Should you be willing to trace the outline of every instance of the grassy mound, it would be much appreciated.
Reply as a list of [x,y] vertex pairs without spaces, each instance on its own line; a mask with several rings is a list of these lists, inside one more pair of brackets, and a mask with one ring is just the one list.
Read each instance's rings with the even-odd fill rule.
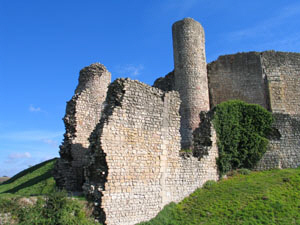
[[76,225],[80,224],[85,225],[89,225],[100,224],[95,222],[92,216],[92,206],[84,199],[76,199],[68,197],[67,193],[56,190],[55,182],[52,176],[52,170],[57,159],[52,159],[39,164],[38,164],[23,171],[1,184],[0,185],[0,224],[39,224],[52,225],[56,224],[69,225]]
[[211,182],[209,185],[204,185],[204,188],[195,190],[195,192],[178,204],[172,203],[168,205],[153,219],[148,222],[141,223],[140,225],[167,225],[216,224],[300,224],[300,169],[287,169],[283,170],[276,170],[260,172],[252,172],[248,175],[236,174],[215,184]]
[[31,167],[19,173],[13,177],[6,181],[0,184],[0,196],[11,194],[26,195],[41,195],[48,194],[54,191],[55,187],[55,182],[52,176],[52,170],[54,165],[56,161],[56,158],[54,158]]

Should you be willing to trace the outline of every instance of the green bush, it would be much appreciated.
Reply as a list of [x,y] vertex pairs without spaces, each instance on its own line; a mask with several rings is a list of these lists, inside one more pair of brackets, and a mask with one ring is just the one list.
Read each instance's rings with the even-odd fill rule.
[[92,218],[89,218],[83,208],[83,205],[78,200],[72,199],[68,197],[66,192],[54,192],[45,197],[39,197],[37,201],[34,205],[27,205],[23,207],[17,203],[19,198],[0,198],[0,205],[2,209],[0,212],[10,212],[14,220],[18,221],[18,224],[23,225],[33,224],[54,225],[85,225],[100,224],[95,222]]
[[251,170],[244,168],[240,169],[239,168],[238,173],[244,175],[249,175],[251,172]]
[[208,189],[209,190],[210,189],[217,184],[217,182],[213,180],[209,180],[205,182],[203,186],[204,189]]
[[214,126],[216,130],[218,139],[219,158],[217,160],[218,168],[221,176],[231,170],[242,168],[252,169],[261,158],[266,151],[268,143],[267,135],[270,133],[273,120],[272,114],[262,107],[255,104],[250,104],[237,100],[232,100],[230,101],[224,102],[216,106],[213,121]]

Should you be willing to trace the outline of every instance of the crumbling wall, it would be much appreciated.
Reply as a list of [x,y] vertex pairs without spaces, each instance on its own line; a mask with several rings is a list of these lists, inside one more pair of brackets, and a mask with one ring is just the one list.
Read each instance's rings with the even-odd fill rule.
[[221,56],[215,61],[207,65],[209,85],[210,102],[211,108],[224,101],[235,99],[238,99],[250,103],[258,104],[268,109],[269,107],[267,89],[265,79],[263,75],[260,56],[260,53],[256,52],[251,52],[247,53],[239,53],[232,55]]
[[161,77],[159,78],[154,81],[153,87],[159,88],[160,89],[166,92],[172,91],[175,90],[175,82],[174,71],[171,72],[166,75],[167,76]]
[[60,154],[61,158],[57,162],[54,176],[58,185],[59,186],[70,191],[81,191],[84,180],[83,173],[83,168],[87,163],[85,155],[89,146],[89,141],[88,139],[91,133],[99,121],[104,102],[106,97],[107,87],[111,81],[111,75],[103,65],[98,63],[96,63],[84,68],[80,71],[79,82],[74,95],[71,100],[67,102],[66,113],[64,120],[66,131],[64,135],[64,139],[62,144],[60,147]]
[[299,114],[300,110],[300,54],[298,53],[279,52],[271,51],[261,52],[262,68],[265,77],[267,77],[268,83],[268,90],[270,98],[270,104],[272,111],[276,113],[295,114]]
[[178,93],[174,91],[166,93],[158,89],[139,82],[128,79],[116,79],[109,87],[105,108],[100,121],[91,137],[91,149],[90,164],[86,169],[86,182],[84,186],[85,193],[94,198],[96,207],[95,211],[99,220],[108,224],[133,224],[153,218],[165,205],[172,201],[180,201],[207,180],[217,180],[216,161],[216,147],[201,159],[191,156],[184,157],[180,156],[180,117],[179,113],[180,101]]
[[277,168],[297,168],[300,164],[300,115],[292,115],[276,113],[277,114],[273,114],[275,120],[274,124],[275,132],[273,137],[271,138],[269,146],[267,151],[256,167],[257,170],[263,170]]

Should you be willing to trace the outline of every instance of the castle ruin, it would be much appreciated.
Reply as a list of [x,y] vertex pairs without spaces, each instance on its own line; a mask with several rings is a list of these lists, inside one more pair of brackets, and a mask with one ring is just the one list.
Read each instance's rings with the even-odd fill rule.
[[[63,143],[60,147],[60,158],[57,162],[54,175],[58,185],[70,191],[82,191],[95,202],[95,218],[106,224],[133,224],[153,218],[165,205],[173,201],[178,202],[209,180],[219,180],[216,161],[218,154],[216,133],[209,119],[209,110],[221,102],[232,99],[237,99],[261,105],[273,113],[275,120],[274,126],[279,134],[270,141],[269,148],[255,169],[286,168],[294,168],[300,166],[300,117],[298,113],[300,106],[300,54],[269,51],[260,53],[253,52],[222,56],[210,64],[206,64],[204,31],[200,23],[190,18],[186,18],[173,24],[174,71],[156,80],[153,87],[135,80],[127,79],[118,79],[111,83],[110,74],[102,64],[93,64],[81,70],[75,94],[67,104],[65,122],[66,130]],[[181,149],[191,149],[190,154]]]

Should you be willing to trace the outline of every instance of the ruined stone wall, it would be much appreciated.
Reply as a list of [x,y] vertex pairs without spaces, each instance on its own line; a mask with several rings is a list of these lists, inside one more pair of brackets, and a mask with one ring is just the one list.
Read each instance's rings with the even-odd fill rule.
[[174,64],[175,90],[179,92],[181,101],[182,101],[180,108],[181,122],[180,131],[182,139],[182,148],[192,148],[192,133],[198,126],[200,121],[199,116],[200,111],[209,111],[209,103],[208,86],[206,65],[205,44],[204,30],[200,23],[190,18],[186,18],[173,24],[172,28],[173,40]]
[[273,115],[275,119],[274,126],[278,132],[275,137],[270,140],[269,148],[260,161],[256,167],[257,170],[263,170],[277,168],[297,168],[300,164],[300,115],[295,115],[281,114],[277,113]]
[[175,82],[174,71],[171,72],[166,75],[167,76],[161,77],[159,78],[154,81],[153,87],[159,88],[160,89],[166,92],[175,90]]
[[211,108],[222,102],[227,100],[238,99],[250,103],[258,104],[268,109],[269,108],[268,97],[265,79],[263,75],[260,56],[260,53],[256,52],[251,52],[247,53],[237,53],[239,54],[221,56],[215,61],[207,65],[208,75],[210,100]]
[[98,63],[96,63],[84,68],[80,71],[79,82],[74,95],[71,100],[67,102],[66,113],[64,120],[66,131],[64,135],[64,140],[60,148],[60,155],[61,157],[56,165],[56,171],[54,175],[57,183],[61,187],[65,188],[70,191],[80,191],[84,182],[83,173],[83,168],[86,164],[85,154],[89,146],[89,141],[88,139],[96,125],[99,121],[104,102],[106,97],[107,87],[111,81],[111,75],[103,65]]
[[300,110],[300,54],[298,53],[277,52],[273,51],[261,52],[262,68],[265,77],[267,77],[268,83],[268,88],[270,99],[270,103],[272,111],[276,113],[295,114],[299,114]]
[[128,79],[116,79],[109,87],[105,108],[100,121],[91,137],[90,164],[85,170],[86,181],[84,188],[86,193],[94,198],[96,207],[96,213],[99,220],[108,224],[133,224],[153,218],[165,205],[172,201],[179,201],[199,187],[207,180],[217,180],[216,162],[217,152],[214,142],[209,152],[200,159],[189,155],[184,158],[179,155],[180,149],[180,118],[179,114],[180,100],[177,92],[165,92],[142,83]]

